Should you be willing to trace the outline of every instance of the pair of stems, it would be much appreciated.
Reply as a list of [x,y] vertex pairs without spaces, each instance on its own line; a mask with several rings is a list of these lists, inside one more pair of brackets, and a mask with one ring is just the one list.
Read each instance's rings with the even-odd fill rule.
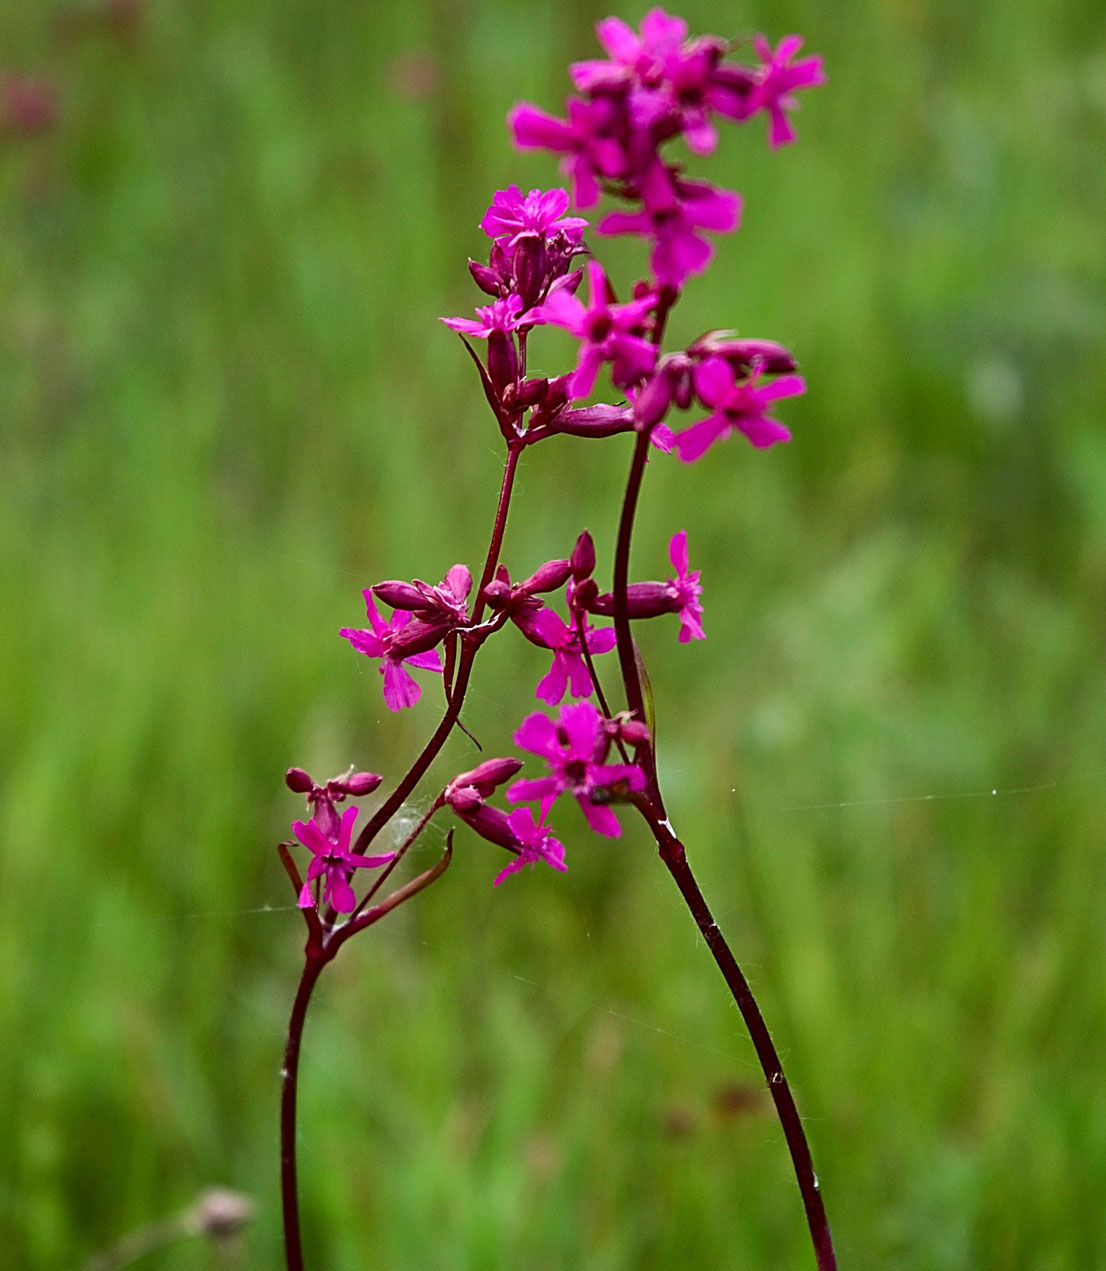
[[[776,1050],[750,986],[722,934],[691,871],[683,843],[677,837],[666,814],[657,777],[652,739],[639,748],[637,761],[646,774],[646,787],[634,800],[737,1005],[752,1040],[791,1155],[819,1271],[836,1271],[836,1262],[824,1206],[802,1122]],[[296,1162],[296,1115],[298,1060],[307,1008],[321,972],[349,936],[438,877],[448,863],[448,852],[440,863],[372,911],[360,911],[344,926],[333,928],[333,913],[324,925],[313,910],[305,910],[309,929],[304,968],[293,1004],[282,1071],[281,1160],[286,1260],[289,1271],[303,1271],[303,1258],[298,1209]],[[472,627],[462,634],[453,683],[447,687],[447,706],[440,723],[411,768],[362,830],[354,850],[361,854],[411,794],[457,724],[475,659],[484,637],[477,631],[484,609],[483,593],[498,565],[519,458],[526,442],[509,436],[504,474],[489,547],[475,603]],[[627,608],[630,550],[634,521],[650,443],[648,432],[638,432],[621,511],[613,578],[614,616],[620,671],[631,716],[646,721],[644,698]],[[440,805],[439,798],[401,849],[402,853]],[[285,865],[296,884],[295,868],[285,850]],[[663,326],[663,315],[657,324],[657,339]]]

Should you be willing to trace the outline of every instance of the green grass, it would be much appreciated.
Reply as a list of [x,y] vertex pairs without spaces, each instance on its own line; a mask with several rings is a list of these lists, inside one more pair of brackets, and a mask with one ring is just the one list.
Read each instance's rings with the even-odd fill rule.
[[[63,1269],[220,1182],[256,1198],[241,1265],[279,1266],[277,1071],[303,931],[273,849],[300,808],[280,779],[291,762],[325,775],[355,760],[396,780],[432,725],[433,707],[388,717],[374,671],[336,638],[374,579],[441,573],[483,552],[499,468],[496,439],[464,352],[435,319],[475,303],[463,261],[482,250],[477,223],[495,187],[554,183],[547,158],[512,155],[502,117],[519,96],[555,108],[606,4],[368,6],[348,0],[149,4],[131,35],[71,18],[96,7],[39,1],[0,13],[2,64],[57,77],[60,124],[37,138],[0,137],[0,1037],[0,1240],[9,1266]],[[767,154],[759,125],[726,136],[710,177],[746,195],[745,224],[674,316],[675,340],[718,325],[786,341],[799,354],[811,391],[786,409],[795,444],[762,455],[732,443],[692,469],[654,462],[644,496],[636,568],[654,576],[681,525],[704,575],[709,641],[682,651],[665,623],[646,632],[667,797],[703,884],[759,995],[804,1111],[843,1267],[1081,1269],[1106,1263],[1103,935],[1106,696],[1106,358],[1105,20],[1095,3],[716,7],[697,0],[685,8],[694,30],[800,32],[826,57],[831,84],[804,99],[798,147]],[[811,1263],[789,1164],[737,1014],[643,834],[601,844],[565,816],[570,874],[529,873],[492,892],[497,860],[465,834],[446,880],[351,947],[326,976],[308,1022],[302,1089],[304,1219],[313,1268],[803,1268]],[[566,548],[586,523],[608,557],[627,446],[566,441],[528,454],[505,555],[516,575]],[[542,667],[520,640],[489,648],[466,717],[491,752],[503,752]],[[207,1250],[185,1244],[148,1262],[171,1270],[209,1266]],[[717,1096],[734,1085],[752,1092],[743,1111],[725,1115]],[[609,254],[625,286],[638,259],[621,243]],[[458,743],[439,767],[444,779],[472,754]],[[431,861],[444,831],[434,826],[415,864]]]

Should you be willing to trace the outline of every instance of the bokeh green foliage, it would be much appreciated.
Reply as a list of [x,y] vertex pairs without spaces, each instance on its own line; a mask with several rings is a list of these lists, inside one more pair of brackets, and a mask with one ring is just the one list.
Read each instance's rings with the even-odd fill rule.
[[[3,64],[57,81],[59,122],[36,137],[0,137],[0,737],[3,867],[0,889],[0,1240],[7,1266],[62,1268],[220,1181],[257,1199],[243,1265],[278,1266],[277,1069],[303,932],[272,848],[300,807],[280,782],[291,762],[326,776],[353,761],[397,778],[431,726],[435,705],[388,717],[374,670],[335,636],[360,615],[359,588],[382,577],[430,577],[483,552],[500,462],[496,437],[462,348],[435,320],[477,302],[463,262],[484,249],[476,224],[494,188],[554,183],[550,159],[511,154],[502,116],[519,96],[556,108],[605,4],[149,0],[133,24],[103,22],[97,0],[0,9]],[[799,354],[811,391],[786,409],[795,444],[762,455],[731,441],[693,469],[657,459],[643,499],[635,572],[658,577],[669,535],[683,526],[704,579],[708,642],[678,650],[672,623],[644,630],[671,813],[770,1021],[805,1115],[843,1263],[856,1268],[1084,1268],[1106,1263],[1106,1096],[1097,1063],[1106,1024],[1103,966],[1106,544],[1106,263],[1106,19],[1096,3],[695,4],[684,6],[694,30],[800,32],[827,58],[830,85],[805,97],[798,146],[769,155],[759,124],[727,135],[706,174],[745,193],[745,224],[673,317],[674,340],[716,325],[785,341]],[[308,1019],[301,1099],[305,1224],[313,1267],[803,1267],[811,1264],[789,1165],[736,1012],[643,834],[598,843],[566,809],[569,875],[525,874],[493,893],[494,853],[461,832],[447,879],[342,953]],[[566,548],[586,523],[608,559],[628,445],[563,440],[528,454],[505,553],[516,576]],[[486,650],[466,717],[490,753],[504,752],[543,663],[510,635]],[[208,1266],[207,1251],[187,1245],[149,1260],[167,1269]],[[603,248],[624,288],[641,264],[633,244]],[[414,864],[429,864],[445,836],[435,824]],[[439,767],[443,779],[473,755],[466,742]]]

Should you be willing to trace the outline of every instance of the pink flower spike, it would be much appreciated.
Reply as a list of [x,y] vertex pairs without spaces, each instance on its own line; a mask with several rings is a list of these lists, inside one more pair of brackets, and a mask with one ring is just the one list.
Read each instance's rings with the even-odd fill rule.
[[681,626],[678,640],[684,644],[692,639],[702,639],[706,637],[702,625],[702,607],[699,601],[701,587],[699,582],[700,571],[688,571],[687,531],[682,530],[671,539],[669,553],[676,576],[670,583],[678,593],[682,606],[679,611]]
[[519,808],[510,813],[507,818],[507,823],[518,842],[520,850],[518,856],[500,871],[494,880],[494,885],[498,887],[509,875],[519,872],[527,863],[532,866],[540,860],[562,873],[568,869],[564,861],[565,850],[560,841],[553,837],[551,831],[544,823],[544,816],[535,821],[531,808]]
[[315,818],[306,823],[299,821],[293,823],[292,829],[298,839],[313,855],[298,902],[300,908],[308,908],[316,906],[310,885],[320,876],[325,878],[321,903],[332,905],[339,913],[350,913],[356,906],[356,899],[349,882],[355,869],[380,867],[395,858],[394,852],[373,856],[362,856],[349,852],[353,826],[359,810],[351,806],[343,813],[336,838],[332,839],[325,834]]
[[765,110],[769,115],[768,145],[773,148],[795,141],[796,133],[785,112],[797,109],[798,104],[793,95],[795,90],[822,85],[826,82],[822,57],[808,57],[792,64],[791,60],[804,43],[801,37],[790,35],[781,40],[775,51],[763,36],[757,36],[754,42],[757,54],[762,64],[757,73],[757,80],[750,104],[751,110]]

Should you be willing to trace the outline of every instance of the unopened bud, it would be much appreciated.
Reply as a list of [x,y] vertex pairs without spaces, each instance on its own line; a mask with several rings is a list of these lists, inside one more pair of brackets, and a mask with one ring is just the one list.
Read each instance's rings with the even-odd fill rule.
[[498,298],[504,294],[501,277],[497,271],[489,266],[475,261],[470,258],[468,262],[468,267],[471,275],[478,288],[486,294]]
[[571,573],[570,561],[563,559],[557,559],[546,562],[526,580],[521,585],[522,590],[531,594],[550,592],[558,590],[566,583]]
[[303,769],[296,767],[292,767],[287,770],[285,780],[289,789],[295,793],[306,794],[313,790],[315,784],[309,774]]
[[387,580],[373,585],[370,589],[376,597],[393,608],[408,611],[428,608],[427,598],[415,585],[409,582],[396,580]]
[[496,758],[485,761],[472,770],[458,775],[447,786],[446,799],[452,803],[450,792],[457,788],[472,787],[481,797],[486,798],[499,786],[512,779],[523,767],[522,761],[515,758]]
[[511,588],[508,583],[500,579],[493,579],[483,590],[482,594],[485,601],[492,609],[500,610],[505,607],[510,598]]
[[341,784],[346,793],[354,797],[361,797],[371,793],[377,789],[382,781],[382,775],[366,772],[353,773],[349,778],[342,779]]
[[548,379],[543,377],[537,377],[522,381],[517,394],[517,403],[520,408],[528,408],[543,400],[548,390]]
[[579,536],[574,546],[570,559],[572,574],[577,583],[589,578],[594,571],[596,564],[596,555],[593,538],[585,528]]

